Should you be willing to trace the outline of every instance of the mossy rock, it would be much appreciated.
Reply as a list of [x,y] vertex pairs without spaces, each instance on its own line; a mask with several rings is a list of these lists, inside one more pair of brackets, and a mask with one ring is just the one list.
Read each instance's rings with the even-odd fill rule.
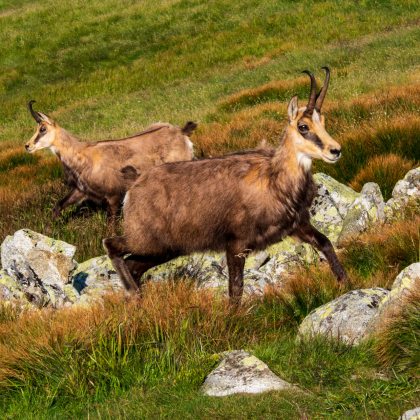
[[381,303],[390,294],[387,290],[380,288],[371,288],[351,291],[340,297],[312,311],[304,320],[299,328],[299,336],[322,335],[331,339],[340,340],[353,345],[356,345],[369,336],[369,325],[371,321],[376,314]]

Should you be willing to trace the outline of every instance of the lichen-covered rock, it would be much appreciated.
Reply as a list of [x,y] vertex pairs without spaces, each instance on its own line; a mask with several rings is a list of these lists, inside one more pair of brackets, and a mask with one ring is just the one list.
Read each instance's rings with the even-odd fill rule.
[[[7,274],[6,270],[2,269],[1,271],[0,269],[0,285],[4,287],[9,291],[14,299],[26,299],[25,293],[23,291],[19,283],[12,277]],[[2,300],[6,300],[4,297]]]
[[14,278],[25,289],[31,284],[57,286],[61,287],[70,282],[71,274],[77,265],[73,258],[76,248],[64,242],[53,239],[27,229],[18,230],[13,236],[7,236],[1,246],[1,261],[3,269],[5,269],[10,277]]
[[385,204],[378,184],[370,182],[364,185],[359,197],[354,201],[351,207],[348,211],[343,223],[343,227],[338,241],[360,233],[365,230],[368,226],[378,222],[383,222],[385,218]]
[[414,263],[402,271],[396,278],[389,293],[381,302],[375,317],[370,321],[369,329],[373,332],[378,328],[383,321],[386,321],[387,314],[390,314],[392,310],[398,307],[401,303],[401,299],[408,295],[415,284],[420,281],[420,263]]
[[297,267],[314,263],[320,260],[320,256],[314,248],[308,244],[302,243],[297,241],[292,238],[286,238],[285,240],[270,247],[267,250],[271,258],[260,270],[269,276],[272,282],[278,283],[282,281],[284,277],[293,272]]
[[420,420],[420,407],[417,407],[417,408],[410,410],[404,413],[398,420]]
[[105,289],[111,288],[117,290],[122,288],[123,286],[108,256],[99,256],[86,261],[78,265],[77,269],[72,276],[74,288],[80,293],[84,293],[84,289],[91,287],[95,287]]
[[63,290],[67,299],[67,301],[72,303],[76,303],[80,297],[80,293],[78,292],[76,288],[72,287],[74,286],[70,284],[63,286]]
[[327,236],[333,245],[336,246],[343,226],[343,219],[337,207],[332,199],[327,195],[317,195],[314,200],[310,209],[311,223],[314,227]]
[[263,251],[249,255],[246,259],[245,264],[245,269],[253,269],[257,270],[260,268],[270,260],[270,254],[266,251]]
[[296,389],[289,383],[279,378],[271,372],[267,365],[257,358],[243,351],[235,351],[227,355],[227,356],[216,369],[212,371],[206,379],[202,387],[204,394],[210,396],[225,396],[240,393],[256,394],[268,391],[288,389]]
[[165,281],[169,279],[184,277],[195,281],[199,287],[215,287],[224,286],[227,282],[228,277],[224,267],[226,264],[222,255],[209,252],[202,254],[195,254],[188,256],[179,257],[166,263],[152,268],[145,273],[142,278],[143,280],[160,281]]
[[361,195],[350,188],[340,183],[334,179],[322,173],[318,173],[314,175],[314,180],[318,186],[318,196],[328,197],[332,200],[337,208],[339,213],[343,220],[346,216],[348,211],[352,205],[355,200]]
[[420,167],[409,171],[403,179],[397,182],[392,193],[392,198],[386,203],[385,212],[386,220],[399,219],[403,214],[403,209],[409,206],[414,206],[418,207],[420,204]]
[[300,326],[299,333],[301,336],[318,334],[336,339],[340,339],[347,343],[356,345],[368,335],[368,326],[371,320],[375,315],[381,302],[390,293],[382,288],[373,288],[351,291],[340,297],[312,311],[304,320]]
[[272,283],[270,276],[259,270],[252,269],[244,271],[244,295],[256,295],[260,296],[264,294],[264,291],[267,286]]

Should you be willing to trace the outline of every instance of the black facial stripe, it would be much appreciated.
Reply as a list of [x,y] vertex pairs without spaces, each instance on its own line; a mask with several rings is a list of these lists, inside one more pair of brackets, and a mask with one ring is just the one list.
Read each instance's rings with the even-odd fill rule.
[[314,133],[309,131],[308,133],[304,134],[302,134],[303,137],[308,140],[311,141],[321,149],[323,149],[324,145],[322,141],[318,136],[318,135]]
[[38,135],[34,141],[34,145],[47,133],[47,129],[46,131],[42,133],[43,132],[39,132]]

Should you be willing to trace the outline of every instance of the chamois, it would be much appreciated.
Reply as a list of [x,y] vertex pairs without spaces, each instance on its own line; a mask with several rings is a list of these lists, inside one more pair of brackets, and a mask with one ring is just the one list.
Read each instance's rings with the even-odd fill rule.
[[107,202],[107,224],[113,226],[119,213],[121,204],[125,194],[136,178],[146,170],[153,166],[168,162],[190,160],[194,157],[192,144],[187,137],[193,132],[197,124],[188,121],[181,129],[166,123],[159,123],[151,125],[143,131],[121,139],[91,142],[80,142],[65,130],[60,127],[48,115],[32,110],[32,104],[36,101],[30,101],[29,110],[38,124],[37,131],[25,146],[26,150],[31,153],[44,148],[49,148],[62,162],[70,191],[63,199],[59,201],[53,210],[50,220],[51,223],[62,210],[72,204],[79,203],[88,198],[98,202]]
[[288,124],[283,138],[277,148],[262,146],[256,149],[197,161],[170,163],[155,167],[137,179],[128,192],[124,201],[124,236],[103,239],[103,245],[127,291],[137,292],[140,286],[142,274],[150,268],[179,256],[201,251],[226,251],[229,279],[229,295],[232,302],[239,303],[243,292],[243,274],[245,259],[249,251],[258,251],[289,236],[295,237],[314,246],[325,255],[338,281],[347,281],[347,275],[340,263],[329,239],[310,224],[309,210],[317,190],[310,170],[312,159],[319,158],[329,162],[335,162],[341,157],[341,146],[331,138],[324,128],[325,121],[321,113],[321,107],[328,87],[330,72],[325,66],[326,76],[324,84],[317,96],[315,78],[309,71],[305,71],[311,78],[311,90],[307,107],[298,108],[298,94],[291,99],[288,106]]

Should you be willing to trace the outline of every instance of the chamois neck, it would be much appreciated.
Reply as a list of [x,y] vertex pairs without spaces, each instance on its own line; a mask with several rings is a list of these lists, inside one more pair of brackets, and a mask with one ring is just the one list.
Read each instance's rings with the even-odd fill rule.
[[272,162],[273,170],[277,173],[279,178],[283,179],[287,178],[295,182],[301,178],[305,178],[310,171],[311,165],[311,159],[297,151],[292,136],[294,135],[288,127],[274,155]]
[[84,143],[79,141],[75,138],[68,132],[60,127],[57,127],[55,138],[53,143],[50,148],[53,153],[59,157],[63,164],[67,166],[76,168],[79,164],[83,164],[86,159],[82,151],[87,147]]

